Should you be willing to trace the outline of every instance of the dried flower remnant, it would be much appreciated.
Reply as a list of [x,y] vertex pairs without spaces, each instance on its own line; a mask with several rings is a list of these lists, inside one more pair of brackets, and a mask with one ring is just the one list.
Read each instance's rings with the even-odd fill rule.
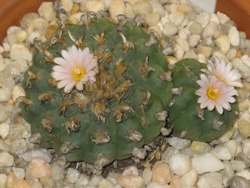
[[230,108],[230,104],[228,103],[232,103],[235,102],[235,98],[233,96],[237,94],[237,91],[233,88],[235,87],[227,86],[223,82],[219,80],[214,76],[213,75],[210,81],[205,74],[201,74],[201,79],[196,82],[202,87],[196,91],[196,95],[199,95],[198,103],[200,103],[200,108],[203,109],[207,107],[209,111],[212,111],[215,107],[219,114],[223,114],[223,108],[229,110]]
[[240,79],[242,77],[238,70],[236,69],[231,69],[233,68],[231,62],[227,63],[223,60],[219,61],[217,58],[215,61],[215,65],[212,61],[209,61],[208,69],[203,69],[200,71],[202,71],[206,73],[211,77],[211,76],[215,76],[215,77],[229,86],[243,87],[243,85]]
[[81,91],[82,89],[83,91],[83,85],[89,83],[87,84],[92,84],[96,81],[95,76],[98,72],[98,68],[97,59],[90,53],[89,48],[81,49],[73,45],[68,51],[64,50],[61,51],[62,57],[58,57],[54,59],[54,63],[59,64],[53,67],[53,71],[50,75],[58,81],[59,81],[57,86],[59,89],[64,88],[64,92],[69,93],[73,88],[75,86],[77,90]]

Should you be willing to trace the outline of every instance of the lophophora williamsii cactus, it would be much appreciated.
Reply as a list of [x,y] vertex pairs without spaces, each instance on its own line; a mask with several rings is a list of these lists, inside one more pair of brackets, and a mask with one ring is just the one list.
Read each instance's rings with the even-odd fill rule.
[[177,135],[188,139],[208,142],[218,138],[224,134],[233,124],[237,117],[237,105],[235,101],[234,95],[237,95],[237,91],[233,88],[236,86],[241,87],[243,86],[240,80],[241,75],[239,73],[236,69],[231,70],[233,65],[230,63],[226,63],[224,60],[220,61],[217,58],[216,63],[210,61],[207,68],[206,64],[199,63],[198,61],[191,59],[185,59],[176,63],[175,66],[172,70],[173,88],[172,87],[173,98],[170,103],[169,118],[174,131]]
[[160,134],[160,129],[166,125],[166,109],[172,97],[171,91],[172,83],[167,81],[169,76],[166,59],[152,38],[141,28],[130,22],[125,23],[124,16],[117,25],[105,18],[93,18],[89,19],[81,25],[66,24],[64,28],[58,30],[50,42],[41,44],[37,41],[34,43],[37,49],[33,56],[33,64],[25,74],[23,84],[26,94],[21,103],[22,114],[25,120],[31,124],[33,133],[41,133],[41,146],[47,148],[53,148],[57,154],[66,156],[68,161],[83,161],[91,163],[98,163],[107,164],[116,159],[123,159],[129,157],[134,148],[140,148]]

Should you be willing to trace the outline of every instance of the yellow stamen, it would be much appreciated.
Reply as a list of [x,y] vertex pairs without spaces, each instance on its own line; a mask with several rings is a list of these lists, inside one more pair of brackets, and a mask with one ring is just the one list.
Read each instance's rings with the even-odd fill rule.
[[211,99],[215,100],[219,95],[218,89],[209,88],[207,92],[208,97]]
[[215,75],[215,77],[226,84],[227,84],[227,83],[223,77],[219,75]]
[[81,67],[75,67],[72,72],[74,79],[77,81],[81,80],[84,76],[85,73],[83,68]]

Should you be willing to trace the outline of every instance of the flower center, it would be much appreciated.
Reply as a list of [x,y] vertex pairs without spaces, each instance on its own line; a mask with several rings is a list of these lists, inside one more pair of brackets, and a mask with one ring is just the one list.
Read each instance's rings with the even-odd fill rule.
[[73,76],[76,81],[77,81],[81,80],[84,76],[85,72],[84,74],[84,69],[81,67],[75,67],[72,71]]
[[218,89],[209,88],[207,92],[208,97],[211,99],[215,100],[219,95]]

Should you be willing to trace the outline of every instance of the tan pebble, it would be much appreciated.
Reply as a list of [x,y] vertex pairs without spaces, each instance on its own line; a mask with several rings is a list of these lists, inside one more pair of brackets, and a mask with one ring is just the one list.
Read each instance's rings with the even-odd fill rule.
[[51,167],[44,159],[40,158],[34,158],[31,162],[31,176],[35,178],[46,178],[50,177],[51,173]]
[[69,19],[70,23],[74,24],[78,24],[81,18],[81,16],[84,14],[81,12],[73,14],[70,16],[69,15]]
[[206,153],[211,151],[212,149],[210,145],[204,142],[197,141],[193,141],[190,147],[191,149],[192,150],[198,153]]
[[130,4],[126,4],[125,11],[125,15],[130,18],[134,18],[135,16],[134,11],[133,13],[132,6]]
[[14,156],[10,154],[7,152],[1,152],[0,155],[0,167],[8,167],[13,166],[14,162]]
[[56,18],[56,10],[55,12],[53,2],[43,2],[40,6],[38,10],[39,15],[42,17],[44,17],[47,21],[51,21]]
[[239,119],[238,125],[239,131],[244,138],[246,138],[250,137],[250,121],[249,121],[245,119],[241,119],[240,121]]
[[175,175],[173,176],[172,177],[170,183],[171,188],[181,188],[180,179],[181,179],[180,176],[176,175]]
[[12,188],[30,188],[30,185],[28,181],[26,180],[21,179],[18,179],[14,180]]
[[216,40],[216,44],[220,49],[223,54],[226,54],[230,48],[230,42],[228,36],[224,35],[219,36]]
[[142,177],[138,176],[122,176],[118,178],[117,181],[122,187],[127,188],[142,188],[144,184],[144,181]]
[[25,96],[25,92],[22,86],[18,85],[15,85],[15,86],[12,91],[12,100],[15,101],[18,97]]
[[74,14],[78,12],[79,10],[79,4],[75,4],[77,3],[73,4],[72,11],[71,9],[71,14]]
[[211,47],[199,45],[197,48],[198,53],[199,53],[203,54],[208,60],[210,58],[213,48]]
[[241,58],[243,56],[241,50],[237,50],[237,52],[236,57]]
[[124,0],[113,0],[111,4],[110,5],[109,9],[110,15],[112,20],[117,23],[118,22],[117,17],[117,15],[121,14],[125,14],[125,5],[123,1]]
[[41,183],[43,187],[49,188],[53,188],[55,185],[55,180],[51,178],[41,178],[40,180],[40,184]]
[[13,171],[11,171],[8,175],[6,183],[7,187],[8,188],[12,188],[13,186],[14,181],[17,179]]
[[155,12],[148,14],[145,19],[148,25],[149,23],[150,26],[155,25],[159,22],[160,18],[160,14],[158,12]]
[[54,36],[58,28],[58,25],[49,25],[46,29],[45,33],[45,37],[49,40]]
[[170,169],[168,165],[164,163],[158,163],[154,165],[152,169],[152,180],[160,184],[165,185],[163,184],[168,184],[170,182],[171,178],[171,174]]
[[123,176],[138,176],[139,174],[138,169],[134,166],[129,166],[131,167],[127,167],[123,172]]
[[5,188],[6,186],[8,176],[5,174],[0,174],[0,186],[1,188]]
[[248,98],[246,99],[245,100],[240,102],[239,104],[238,102],[239,111],[243,111],[248,109],[250,106],[250,101]]
[[63,8],[64,8],[66,12],[70,12],[71,11],[73,7],[73,3],[72,0],[61,0]]
[[144,17],[150,13],[152,12],[152,7],[149,2],[145,1],[141,2],[139,2],[135,4],[132,8],[135,15],[138,14],[142,16],[143,17]]
[[92,0],[90,1],[91,0],[87,1],[85,5],[88,12],[89,11],[97,12],[99,11],[103,11],[105,10],[105,6],[104,3],[98,0]]
[[186,13],[192,12],[193,9],[191,5],[187,4],[180,4],[177,8],[177,10],[181,12]]
[[23,30],[19,30],[21,31],[18,31],[15,33],[17,41],[20,42],[22,42],[26,40],[27,36],[27,32]]
[[182,12],[174,12],[169,15],[169,20],[173,23],[175,23],[175,25],[180,26],[184,20],[185,18],[185,14]]
[[113,183],[112,183],[109,181],[105,179],[103,179],[99,182],[98,187],[99,188],[113,188],[114,187]]
[[10,128],[10,125],[9,124],[4,122],[5,123],[1,123],[0,126],[0,137],[4,139],[6,139],[7,135],[8,136]]

